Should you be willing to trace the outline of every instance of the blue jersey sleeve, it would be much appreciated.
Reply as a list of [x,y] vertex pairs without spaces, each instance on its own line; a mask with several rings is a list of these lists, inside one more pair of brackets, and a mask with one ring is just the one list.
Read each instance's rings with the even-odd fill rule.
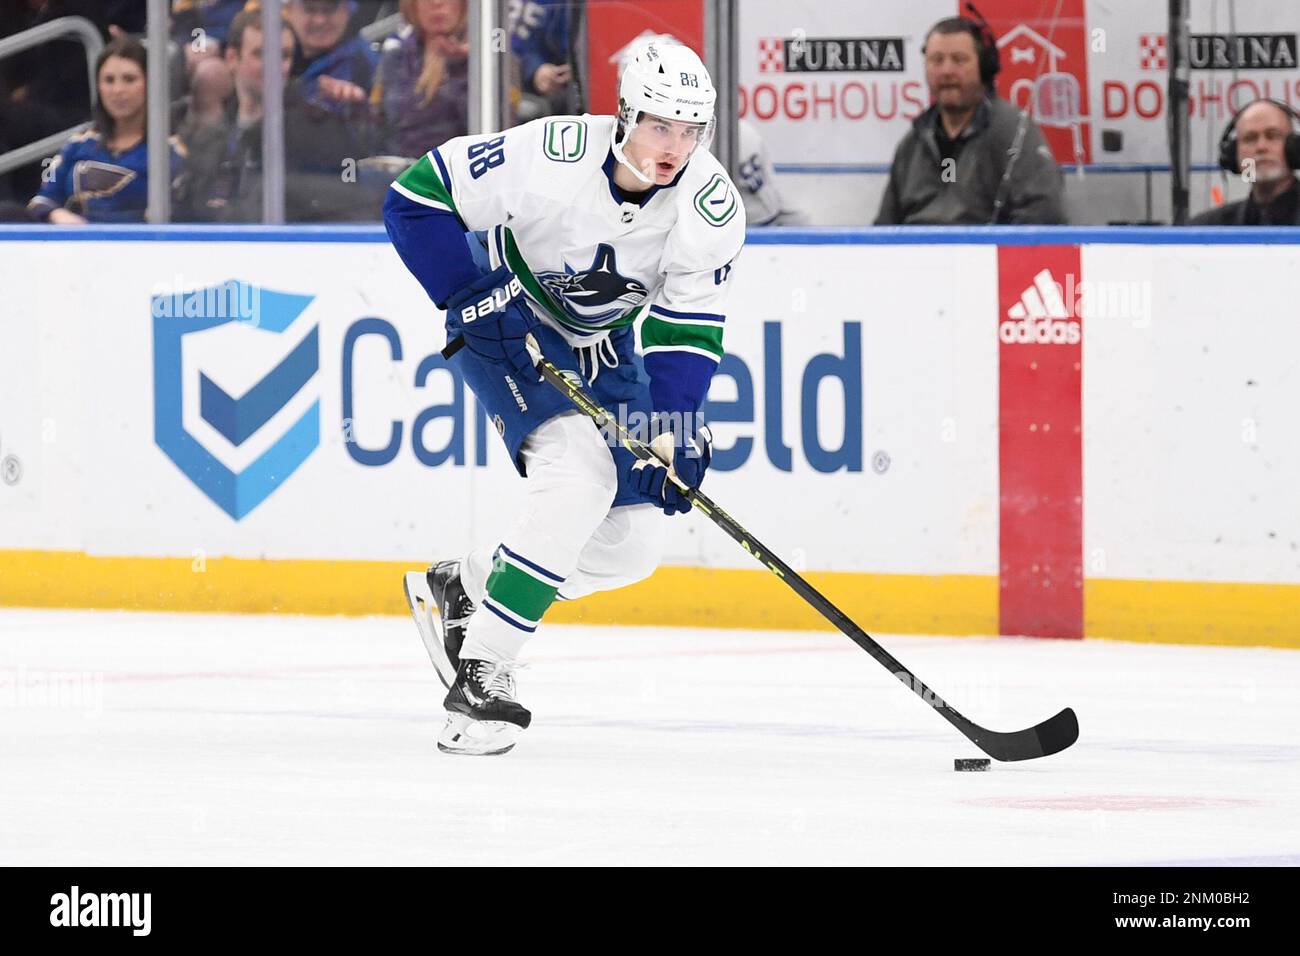
[[60,153],[42,173],[43,184],[35,197],[29,202],[28,207],[34,217],[46,222],[54,209],[64,207],[71,195],[71,178],[81,144],[75,141],[66,145]]
[[452,294],[478,278],[479,274],[465,240],[465,227],[456,213],[424,204],[390,187],[384,205],[384,221],[386,230],[401,260],[420,283],[435,304],[441,309]]

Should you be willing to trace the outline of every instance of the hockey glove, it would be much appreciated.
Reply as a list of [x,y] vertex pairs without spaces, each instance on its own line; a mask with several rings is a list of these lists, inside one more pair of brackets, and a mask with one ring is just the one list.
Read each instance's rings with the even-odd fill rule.
[[539,323],[526,302],[521,282],[507,267],[501,266],[450,296],[446,306],[446,327],[448,342],[460,335],[471,351],[488,361],[505,366],[527,380],[541,380],[525,346],[526,337]]
[[652,439],[650,446],[663,461],[671,462],[671,469],[655,460],[639,460],[632,466],[631,485],[647,500],[661,508],[669,515],[691,511],[692,505],[680,488],[671,478],[675,475],[691,490],[698,489],[711,460],[711,433],[707,426],[701,425],[694,439],[679,439],[671,432],[665,432]]

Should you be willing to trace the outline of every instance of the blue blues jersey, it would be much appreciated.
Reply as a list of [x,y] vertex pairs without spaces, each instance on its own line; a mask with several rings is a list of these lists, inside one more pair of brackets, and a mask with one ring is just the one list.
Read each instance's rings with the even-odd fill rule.
[[532,77],[542,64],[564,64],[569,62],[570,28],[570,15],[567,1],[527,0],[519,12],[511,39],[512,51],[518,59],[523,80],[532,89]]
[[[46,220],[55,208],[65,208],[95,223],[127,223],[144,221],[148,200],[147,171],[147,140],[142,140],[131,148],[120,153],[110,150],[98,132],[89,130],[76,136],[65,146],[44,175],[45,183],[28,207],[38,219]],[[175,183],[184,166],[184,147],[178,138],[170,137],[171,182]]]

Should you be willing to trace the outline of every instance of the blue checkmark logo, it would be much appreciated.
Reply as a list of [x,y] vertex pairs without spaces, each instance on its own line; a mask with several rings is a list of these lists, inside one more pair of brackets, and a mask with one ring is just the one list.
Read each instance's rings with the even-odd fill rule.
[[[267,499],[314,452],[320,441],[320,403],[317,399],[260,454],[237,473],[185,428],[183,345],[185,337],[232,323],[246,325],[252,335],[284,336],[315,297],[269,290],[233,280],[218,286],[181,293],[152,297],[155,404],[155,442],[189,480],[233,519],[239,521]],[[235,449],[268,427],[275,415],[310,384],[319,368],[319,328],[313,325],[280,353],[284,356],[244,393],[233,396],[204,371],[198,371],[198,411],[202,420]]]

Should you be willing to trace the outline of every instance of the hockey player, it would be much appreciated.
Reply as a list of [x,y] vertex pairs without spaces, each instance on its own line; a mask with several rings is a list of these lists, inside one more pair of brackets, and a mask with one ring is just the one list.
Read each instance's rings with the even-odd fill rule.
[[691,509],[665,467],[637,462],[540,377],[528,352],[531,344],[568,375],[580,376],[592,394],[651,444],[687,487],[699,487],[710,462],[710,436],[697,415],[721,356],[725,296],[745,232],[744,207],[725,170],[708,151],[716,95],[706,68],[690,48],[649,39],[631,53],[620,81],[618,116],[548,116],[502,133],[455,138],[424,155],[393,184],[385,204],[385,227],[402,260],[445,314],[448,342],[461,337],[466,345],[452,358],[493,422],[526,484],[523,506],[507,535],[406,579],[406,593],[430,656],[446,687],[448,719],[437,742],[442,751],[471,754],[504,753],[532,718],[515,697],[516,658],[553,601],[625,586],[649,576],[659,562],[664,515]]

